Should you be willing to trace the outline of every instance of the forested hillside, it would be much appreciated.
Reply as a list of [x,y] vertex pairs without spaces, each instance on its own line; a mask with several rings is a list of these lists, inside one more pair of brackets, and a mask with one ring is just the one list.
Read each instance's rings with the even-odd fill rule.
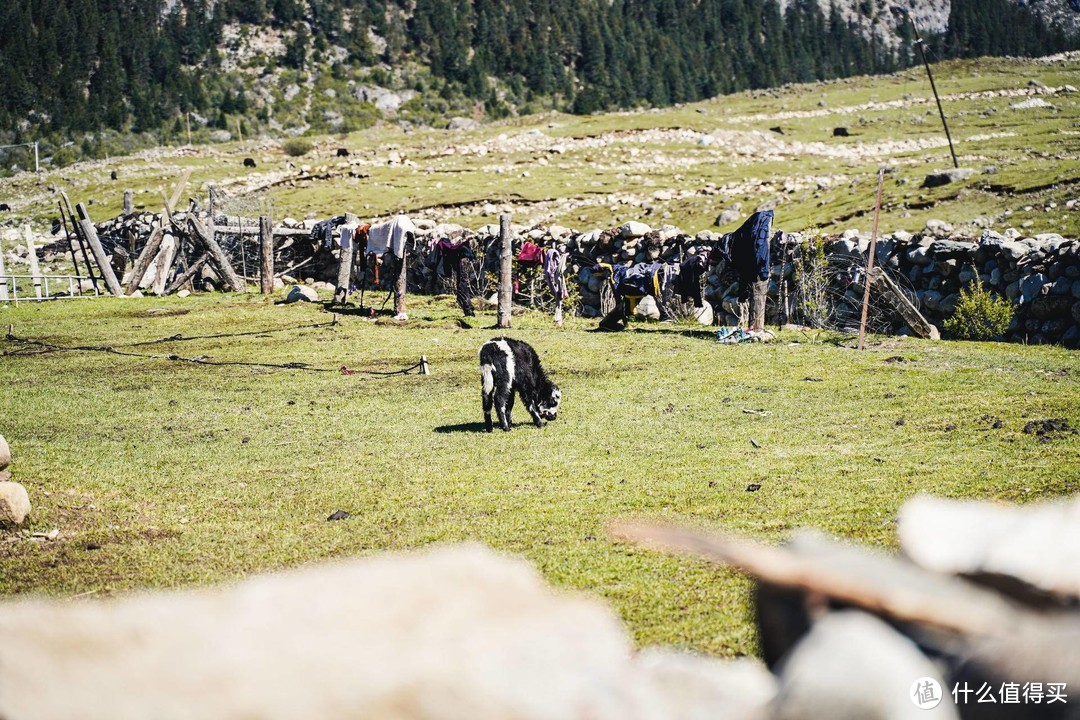
[[[40,139],[58,162],[104,152],[101,130],[143,138],[142,143],[179,141],[193,124],[196,131],[234,132],[351,130],[369,124],[387,112],[355,89],[362,85],[406,90],[414,99],[400,118],[416,123],[444,123],[450,114],[497,117],[551,107],[581,113],[613,108],[679,103],[744,89],[891,70],[915,62],[909,26],[902,21],[890,42],[863,31],[857,19],[887,12],[881,0],[859,0],[855,14],[809,0],[751,0],[471,0],[152,0],[10,0],[0,4],[0,143]],[[1011,0],[953,0],[947,32],[927,39],[938,57],[996,54],[1035,55],[1066,49],[1077,42]],[[239,49],[268,37],[267,48],[239,59]],[[81,139],[74,147],[63,147],[72,137]]]

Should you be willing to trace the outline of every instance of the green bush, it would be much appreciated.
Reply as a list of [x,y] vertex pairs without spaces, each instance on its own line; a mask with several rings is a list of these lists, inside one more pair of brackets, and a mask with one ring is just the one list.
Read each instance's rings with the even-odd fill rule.
[[303,156],[312,150],[313,145],[309,140],[297,137],[288,139],[284,142],[282,147],[286,154],[293,157]]
[[962,288],[955,312],[944,323],[944,329],[954,338],[968,340],[987,340],[1002,336],[1008,328],[1014,314],[1013,304],[1006,299],[995,296],[983,288],[977,277],[966,287]]

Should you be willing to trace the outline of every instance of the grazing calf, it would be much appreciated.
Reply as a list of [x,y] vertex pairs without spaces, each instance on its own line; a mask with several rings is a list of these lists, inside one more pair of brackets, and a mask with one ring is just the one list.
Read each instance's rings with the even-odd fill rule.
[[545,421],[555,420],[561,398],[561,391],[547,377],[542,368],[536,351],[527,343],[505,337],[498,337],[487,342],[481,347],[479,355],[482,385],[482,397],[486,432],[493,432],[491,411],[494,404],[502,431],[510,431],[512,423],[511,415],[517,391],[537,427],[543,427]]
[[245,167],[256,168],[256,163],[253,158],[248,157],[243,160],[243,166]]

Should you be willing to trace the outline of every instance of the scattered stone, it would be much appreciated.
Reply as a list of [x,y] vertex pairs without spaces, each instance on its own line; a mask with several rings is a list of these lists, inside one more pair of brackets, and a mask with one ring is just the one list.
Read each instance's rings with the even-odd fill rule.
[[693,318],[700,324],[706,326],[711,326],[714,322],[714,312],[711,304],[707,302],[704,302],[702,307],[694,309]]
[[976,170],[971,168],[954,168],[950,169],[932,172],[925,177],[922,187],[927,188],[931,188],[941,186],[968,179],[976,174]]
[[17,482],[5,481],[0,483],[0,521],[22,525],[31,511],[31,506],[29,496],[25,488]]
[[635,311],[635,315],[640,319],[648,321],[659,321],[661,317],[660,311],[655,299],[652,296],[646,295],[638,302]]
[[304,285],[294,285],[290,290],[286,297],[282,302],[282,304],[294,303],[299,301],[310,302],[319,302],[319,297],[317,292],[311,287]]
[[9,445],[3,435],[0,435],[0,470],[4,470],[11,462],[11,454]]

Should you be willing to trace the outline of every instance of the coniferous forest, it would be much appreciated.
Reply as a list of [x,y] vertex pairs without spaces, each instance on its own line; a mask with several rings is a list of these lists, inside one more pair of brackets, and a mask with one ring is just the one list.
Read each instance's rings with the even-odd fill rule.
[[[223,70],[222,30],[235,22],[279,30],[289,39],[284,53],[268,59],[261,71],[338,72],[366,67],[383,76],[404,66],[421,68],[429,81],[421,87],[447,97],[465,98],[491,118],[546,106],[577,113],[645,105],[661,106],[751,88],[888,71],[916,62],[910,32],[902,28],[898,44],[871,40],[833,6],[824,8],[815,0],[791,0],[783,11],[775,0],[471,0],[160,0],[11,0],[0,4],[0,131],[8,142],[40,138],[58,139],[109,130],[167,138],[179,129],[178,119],[191,111],[222,127],[242,120],[240,127],[257,127],[268,118],[251,99],[248,84]],[[954,0],[946,35],[926,39],[938,57],[1048,54],[1078,44],[1009,0]],[[858,3],[866,15],[885,11],[874,0]]]

